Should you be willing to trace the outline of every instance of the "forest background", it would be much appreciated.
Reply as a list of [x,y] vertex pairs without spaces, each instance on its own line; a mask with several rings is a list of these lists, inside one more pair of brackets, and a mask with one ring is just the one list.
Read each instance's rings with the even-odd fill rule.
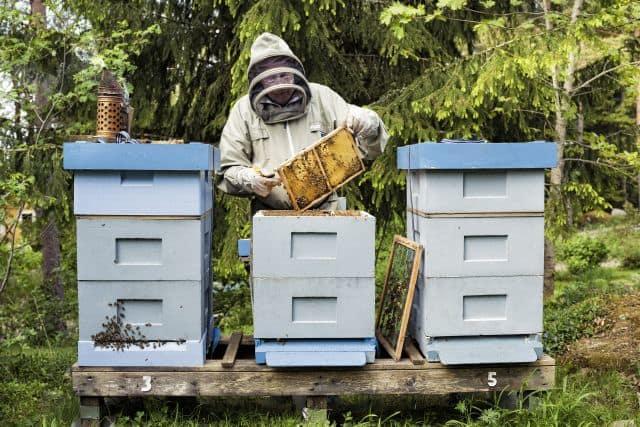
[[[0,237],[0,347],[6,351],[27,346],[54,346],[74,341],[77,328],[75,265],[75,226],[72,213],[72,175],[62,169],[62,142],[95,132],[96,96],[101,69],[110,68],[127,87],[135,109],[132,137],[173,138],[217,144],[231,105],[246,92],[250,43],[265,30],[283,37],[304,64],[309,80],[330,86],[349,102],[370,107],[379,113],[392,136],[387,148],[362,177],[342,190],[351,207],[371,212],[377,219],[378,267],[383,266],[393,233],[404,234],[405,178],[395,167],[396,146],[448,138],[485,139],[492,142],[546,140],[558,143],[558,167],[548,173],[546,189],[547,269],[545,295],[553,295],[554,252],[584,221],[601,216],[615,208],[635,213],[640,203],[640,2],[629,0],[445,0],[417,2],[314,0],[207,0],[135,0],[126,2],[93,0],[0,1]],[[215,214],[214,265],[219,323],[224,329],[251,329],[251,310],[237,310],[238,305],[249,306],[246,273],[235,252],[235,241],[250,234],[247,200],[217,193]]]

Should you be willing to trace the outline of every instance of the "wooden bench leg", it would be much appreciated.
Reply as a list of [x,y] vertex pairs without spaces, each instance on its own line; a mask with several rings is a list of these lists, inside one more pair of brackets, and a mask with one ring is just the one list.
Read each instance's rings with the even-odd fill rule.
[[101,411],[102,407],[102,398],[98,397],[80,397],[80,427],[96,427],[100,426],[101,417],[102,415]]
[[328,396],[307,396],[306,401],[306,406],[303,410],[303,417],[306,423],[313,425],[328,425]]

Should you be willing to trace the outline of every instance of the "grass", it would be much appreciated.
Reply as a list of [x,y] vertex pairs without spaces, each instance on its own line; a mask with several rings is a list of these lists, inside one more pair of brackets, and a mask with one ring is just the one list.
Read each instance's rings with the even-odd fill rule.
[[23,347],[17,350],[4,347],[0,349],[0,424],[4,426],[17,426],[38,424],[43,425],[55,425],[66,424],[76,417],[78,412],[78,404],[71,388],[71,383],[68,371],[76,359],[75,347],[65,347],[52,349],[46,348],[31,348]]
[[532,409],[525,409],[522,399],[515,410],[504,410],[495,405],[485,405],[470,400],[459,403],[457,408],[463,416],[462,420],[451,420],[446,425],[483,426],[573,426],[582,425],[605,426],[617,420],[633,420],[640,423],[640,415],[635,385],[626,377],[616,372],[580,372],[572,374],[560,373],[556,388],[547,393],[533,394],[537,402]]
[[[530,400],[536,403],[531,410],[524,409],[528,401],[520,399],[515,409],[504,409],[488,396],[464,396],[456,400],[449,396],[357,396],[338,399],[332,406],[331,423],[349,426],[399,426],[418,425],[491,426],[608,425],[615,420],[633,420],[640,424],[639,389],[640,361],[620,369],[613,364],[599,369],[572,359],[575,345],[588,337],[603,337],[602,320],[618,315],[614,305],[640,292],[640,268],[609,267],[592,269],[580,274],[561,272],[557,275],[555,295],[544,303],[545,349],[564,363],[559,369],[556,388],[546,393],[535,394]],[[70,298],[62,309],[48,304],[47,297],[37,288],[39,261],[36,254],[25,252],[24,260],[18,259],[16,280],[4,295],[0,308],[0,426],[27,425],[52,426],[69,425],[78,415],[78,400],[71,387],[68,368],[75,360],[75,281],[70,279],[67,285]],[[111,407],[111,415],[119,425],[186,426],[297,426],[301,419],[288,398],[230,399],[226,398],[188,399],[142,399],[126,399]],[[241,329],[250,333],[251,315],[248,288],[244,283],[218,289],[217,307],[224,317],[220,325],[228,332]],[[589,229],[587,233],[605,242],[611,259],[623,259],[626,253],[640,248],[640,233],[632,221],[617,221]],[[56,313],[66,312],[70,333],[57,337],[49,326],[50,311]]]

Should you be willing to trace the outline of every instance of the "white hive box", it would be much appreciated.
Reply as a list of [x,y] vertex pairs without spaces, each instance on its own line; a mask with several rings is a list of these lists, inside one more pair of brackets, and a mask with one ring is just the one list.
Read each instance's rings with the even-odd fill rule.
[[541,343],[538,337],[542,332],[542,296],[544,241],[544,170],[556,164],[556,144],[534,142],[530,143],[424,143],[398,148],[398,168],[407,170],[407,237],[425,246],[424,258],[413,304],[410,330],[429,359],[449,364],[476,363],[510,363],[534,361],[541,353]]

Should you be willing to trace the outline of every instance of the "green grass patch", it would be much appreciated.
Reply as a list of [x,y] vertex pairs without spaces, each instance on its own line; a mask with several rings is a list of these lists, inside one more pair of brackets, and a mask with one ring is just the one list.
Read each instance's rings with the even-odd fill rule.
[[76,351],[74,347],[53,349],[43,348],[23,348],[18,351],[1,347],[0,352],[0,426],[41,424],[48,425],[50,420],[54,425],[59,425],[59,421],[69,422],[77,415],[78,407],[77,399],[72,391],[70,378],[68,371],[70,367],[76,360]]
[[560,374],[556,388],[548,392],[535,393],[528,399],[533,399],[532,408],[527,408],[526,401],[519,400],[515,409],[510,410],[501,408],[495,403],[491,405],[471,399],[460,402],[456,407],[462,415],[462,420],[450,420],[445,425],[452,426],[572,426],[584,425],[606,426],[617,420],[634,420],[637,424],[640,420],[639,410],[635,387],[631,380],[616,372],[588,372],[566,375]]

